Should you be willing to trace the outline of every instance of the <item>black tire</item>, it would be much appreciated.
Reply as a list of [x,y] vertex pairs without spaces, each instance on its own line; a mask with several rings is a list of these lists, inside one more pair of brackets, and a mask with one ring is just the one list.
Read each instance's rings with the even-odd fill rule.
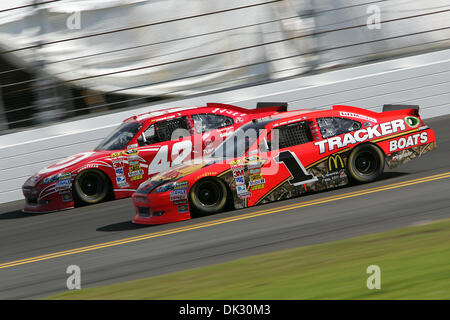
[[357,147],[353,150],[348,159],[348,173],[351,178],[358,182],[362,183],[366,183],[374,181],[378,179],[382,176],[384,169],[385,163],[385,159],[384,154],[382,150],[376,146],[372,144],[365,144]]
[[73,190],[76,201],[80,204],[93,204],[98,203],[105,200],[110,193],[111,187],[109,180],[105,173],[99,170],[85,170],[78,174],[74,181],[73,186]]
[[195,213],[206,214],[210,214],[217,213],[221,211],[226,207],[228,196],[228,191],[223,181],[219,179],[215,178],[206,178],[199,181],[191,188],[189,197],[190,199],[191,209],[193,209]]

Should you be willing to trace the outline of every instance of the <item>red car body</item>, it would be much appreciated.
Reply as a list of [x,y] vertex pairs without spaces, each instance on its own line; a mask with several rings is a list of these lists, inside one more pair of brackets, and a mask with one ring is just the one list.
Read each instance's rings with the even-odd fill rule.
[[[72,208],[76,205],[77,195],[74,188],[75,181],[82,172],[86,178],[86,172],[101,174],[105,179],[109,193],[108,198],[118,199],[131,196],[138,186],[144,181],[158,173],[196,157],[201,156],[210,152],[237,128],[255,117],[273,114],[285,110],[286,106],[269,103],[250,110],[230,105],[214,103],[208,103],[207,106],[169,109],[151,112],[128,118],[108,137],[94,150],[77,154],[64,159],[41,170],[29,178],[22,187],[26,202],[24,212],[48,212]],[[83,183],[77,190],[81,190],[79,194],[88,194],[85,198],[89,199],[89,192],[97,192],[94,179],[84,178]],[[179,139],[170,140],[178,129],[183,129]],[[96,203],[98,199],[94,199],[91,203]]]
[[[331,110],[311,111],[290,111],[255,120],[241,127],[215,150],[210,158],[181,165],[154,176],[140,186],[132,196],[136,211],[133,222],[140,224],[158,224],[190,219],[193,209],[208,209],[212,202],[213,208],[225,208],[221,199],[214,200],[214,194],[219,193],[225,197],[228,207],[237,209],[299,196],[307,192],[324,190],[346,185],[352,177],[361,182],[370,182],[380,177],[385,164],[393,168],[432,150],[437,146],[434,131],[424,124],[419,115],[418,107],[386,106],[386,112],[379,113],[348,106],[334,106]],[[243,133],[253,128],[258,130],[259,137],[249,139]],[[242,150],[237,150],[231,141],[238,141],[237,146],[248,143]],[[276,131],[279,137],[277,146],[275,142]]]

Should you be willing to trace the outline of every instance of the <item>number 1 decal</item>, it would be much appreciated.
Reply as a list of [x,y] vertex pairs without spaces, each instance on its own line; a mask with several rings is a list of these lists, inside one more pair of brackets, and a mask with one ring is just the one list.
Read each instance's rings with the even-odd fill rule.
[[278,162],[284,164],[290,173],[293,178],[289,180],[289,183],[295,186],[302,185],[308,183],[314,182],[318,180],[316,177],[308,173],[296,155],[290,151],[281,151],[275,159]]

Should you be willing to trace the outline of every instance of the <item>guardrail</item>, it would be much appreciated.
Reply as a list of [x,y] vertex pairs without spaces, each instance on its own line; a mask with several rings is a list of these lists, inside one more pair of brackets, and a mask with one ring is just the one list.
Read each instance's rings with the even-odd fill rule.
[[58,160],[75,153],[88,150],[94,147],[116,126],[124,119],[135,114],[176,106],[187,106],[204,105],[208,102],[218,102],[234,104],[249,108],[255,108],[257,101],[289,101],[289,110],[302,108],[323,109],[335,104],[344,104],[367,108],[376,111],[381,111],[382,105],[387,103],[404,104],[417,104],[421,106],[421,113],[424,119],[450,113],[450,49],[435,52],[334,71],[261,85],[213,94],[140,107],[135,109],[87,119],[57,124],[52,126],[0,136],[0,203],[22,199],[21,186],[28,177],[40,169]]

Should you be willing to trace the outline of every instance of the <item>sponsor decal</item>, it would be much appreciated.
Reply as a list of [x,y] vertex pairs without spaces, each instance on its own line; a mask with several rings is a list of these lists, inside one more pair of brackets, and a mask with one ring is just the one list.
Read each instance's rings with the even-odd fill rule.
[[68,173],[64,173],[60,174],[58,180],[56,181],[55,190],[58,191],[63,191],[71,188],[71,186],[72,176],[70,172]]
[[116,178],[116,180],[118,187],[129,187],[129,185],[127,181],[125,176],[123,175],[117,175]]
[[245,180],[244,176],[239,176],[235,178],[236,184],[237,185],[245,185]]
[[328,159],[328,166],[329,172],[333,172],[341,170],[345,168],[344,162],[342,158],[339,154],[335,155],[331,155]]
[[181,182],[177,182],[175,188],[173,189],[177,190],[182,189],[187,189],[189,188],[189,184],[188,181],[179,181]]
[[323,175],[323,181],[326,182],[330,182],[336,180],[342,179],[346,177],[347,176],[345,172],[345,170],[339,170],[341,171],[336,171],[328,173]]
[[346,112],[342,111],[340,112],[340,116],[346,117],[350,117],[359,119],[372,122],[377,123],[377,119],[363,115],[350,112]]
[[139,150],[135,149],[129,149],[121,153],[125,156],[129,156],[136,155],[139,153]]
[[237,166],[232,168],[233,176],[235,178],[244,176],[244,166]]
[[56,182],[59,178],[59,174],[58,174],[51,176],[43,179],[42,184],[48,184]]
[[301,121],[306,119],[306,117],[301,117],[299,118],[293,119],[286,121],[280,122],[273,125],[274,128],[280,126],[287,124],[289,124],[295,122]]
[[426,143],[428,140],[428,136],[427,132],[423,132],[421,133],[415,134],[408,137],[403,137],[393,140],[392,139],[389,143],[389,151],[392,152],[403,149],[418,145],[419,143],[422,144]]
[[217,109],[215,109],[211,111],[212,113],[225,114],[235,117],[237,116],[242,117],[246,116],[248,114],[244,113],[240,113],[240,112],[227,109],[215,108]]
[[69,193],[65,193],[61,194],[62,200],[64,202],[68,202],[74,200],[72,199],[72,195],[69,191]]
[[130,179],[130,181],[134,181],[138,180],[143,179],[144,176],[144,172],[139,163],[138,161],[137,165],[129,166],[128,175],[128,176]]
[[198,179],[203,178],[201,177],[214,176],[218,175],[218,172],[206,172],[202,173],[202,174],[198,176]]
[[250,186],[263,185],[265,184],[265,179],[263,178],[261,179],[253,180],[249,181],[249,186]]
[[129,145],[128,144],[127,149],[134,149],[138,147],[138,144],[136,143],[134,144]]
[[248,178],[250,178],[249,185],[251,191],[255,190],[259,190],[264,188],[265,184],[265,180],[262,176],[261,174],[254,174],[256,175],[252,175]]
[[187,199],[187,194],[186,189],[180,189],[178,190],[174,190],[170,192],[170,201],[174,201],[185,200]]
[[405,118],[405,122],[412,128],[415,128],[419,126],[420,124],[420,119],[416,117],[410,116],[409,116]]
[[251,193],[247,191],[247,189],[245,185],[237,185],[236,189],[238,197],[241,199],[243,199],[247,198],[251,196]]
[[126,188],[130,186],[126,179],[126,177],[124,171],[124,165],[123,156],[122,152],[118,152],[110,154],[111,161],[115,172],[115,176],[117,185],[120,188]]
[[184,213],[188,212],[189,208],[188,210],[188,205],[186,204],[182,205],[179,205],[178,208],[178,212],[180,213]]
[[314,144],[319,147],[319,153],[322,154],[328,151],[332,151],[338,149],[354,144],[395,133],[406,129],[405,121],[403,119],[395,120],[370,127],[352,132],[346,133],[343,137],[337,136],[320,141]]
[[413,152],[409,150],[405,150],[405,152],[403,152],[398,155],[396,155],[392,157],[392,161],[400,161],[406,159],[412,155],[413,155]]
[[122,156],[122,152],[118,152],[110,154],[110,158],[116,158]]
[[122,168],[123,166],[123,160],[122,158],[118,158],[116,159],[112,159],[112,164],[114,169],[118,168]]
[[260,157],[257,155],[251,155],[248,157],[248,161],[247,166],[249,170],[254,169],[260,169],[262,165]]

